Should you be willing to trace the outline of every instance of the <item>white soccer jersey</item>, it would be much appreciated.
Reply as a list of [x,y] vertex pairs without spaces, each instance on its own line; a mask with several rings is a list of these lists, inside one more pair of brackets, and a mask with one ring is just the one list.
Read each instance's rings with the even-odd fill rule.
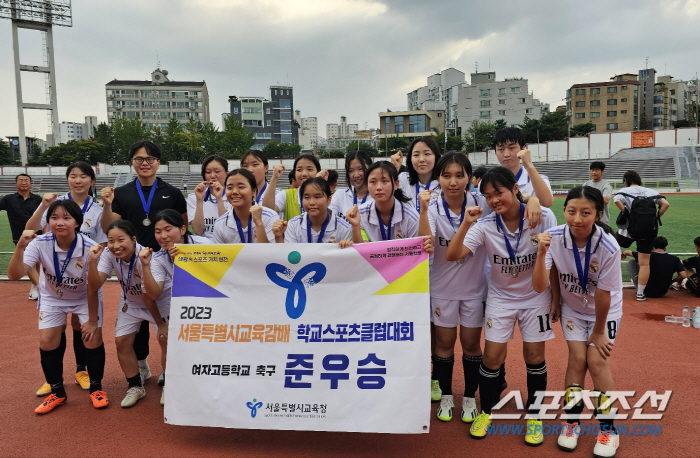
[[[311,228],[311,241],[308,240],[308,214],[303,214],[296,217],[289,221],[288,226],[285,232],[285,243],[318,243],[319,232]],[[352,227],[348,222],[331,212],[329,212],[330,218],[321,243],[336,243],[342,240],[352,240]]]
[[[174,262],[167,250],[162,249],[152,255],[151,264],[150,262],[152,276],[156,282],[168,282],[168,278],[172,282],[174,269]],[[201,244],[212,244],[211,240],[200,236],[190,235],[188,238],[188,243],[192,245]],[[161,294],[161,297],[167,297],[169,303],[170,295]]]
[[[143,299],[143,272],[141,262],[138,254],[144,247],[136,243],[135,258],[131,277],[129,280],[129,261],[123,261],[115,256],[107,247],[100,257],[97,268],[98,272],[106,274],[109,279],[111,276],[111,272],[114,271],[120,283],[122,291],[120,295],[119,307],[125,303],[124,288],[127,288],[126,302],[129,307],[146,309],[147,307]],[[169,291],[167,294],[162,294],[156,302],[159,307],[170,303],[167,299],[170,295]],[[164,291],[171,289],[171,283],[168,279],[164,287]],[[125,284],[129,281],[128,285]]]
[[[247,243],[248,234],[249,230],[248,225],[248,221],[241,221],[245,240],[241,240],[233,213],[233,207],[226,214],[218,218],[214,226],[213,239],[214,243],[228,244],[235,243]],[[275,243],[275,237],[272,231],[272,227],[275,221],[280,219],[278,214],[273,210],[263,207],[262,219],[268,239],[269,243]],[[251,218],[250,233],[252,241],[256,241],[255,229],[257,228]]]
[[[486,264],[486,252],[483,248],[477,249],[473,255],[455,262],[446,261],[446,253],[449,243],[455,234],[460,225],[460,215],[453,213],[448,207],[449,219],[446,215],[441,196],[431,201],[428,210],[428,219],[431,231],[435,238],[432,268],[430,272],[430,296],[441,299],[456,300],[474,300],[485,301],[488,289],[488,270]],[[467,201],[466,206],[480,206],[487,215],[492,211],[486,204],[484,197],[480,194],[472,193],[465,193]]]
[[[391,221],[391,226],[388,230],[387,236],[389,240],[418,237],[419,215],[410,203],[403,203],[394,198],[394,212]],[[372,201],[361,206],[360,209],[361,228],[364,229],[370,241],[383,241],[382,234],[380,227],[380,223],[383,226],[386,234],[387,228],[378,218],[376,210],[376,203]]]
[[[491,265],[487,303],[488,305],[506,309],[529,309],[551,304],[551,293],[549,288],[543,293],[536,293],[532,286],[531,278],[537,254],[536,235],[556,225],[556,219],[553,213],[547,208],[542,208],[542,222],[532,230],[524,221],[520,243],[516,249],[519,230],[512,234],[503,224],[506,231],[506,235],[515,253],[515,265],[511,260],[505,243],[504,236],[497,224],[495,212],[478,220],[469,230],[463,244],[474,253],[480,248],[485,248],[487,258]],[[517,269],[517,277],[512,276],[511,269],[514,265]]]
[[[265,192],[266,192],[268,187],[268,183],[267,182],[263,185],[263,189],[259,190],[258,194],[255,200],[257,205],[261,206],[264,204],[262,204]],[[275,190],[275,198],[281,191],[279,190]]]
[[[550,270],[554,263],[558,271],[562,306],[570,309],[576,317],[588,320],[595,317],[595,293],[598,288],[611,292],[611,301],[607,320],[619,319],[622,315],[622,290],[621,257],[620,248],[614,236],[606,233],[597,225],[591,240],[591,250],[588,279],[587,307],[583,307],[582,300],[583,296],[573,251],[577,247],[571,238],[568,226],[564,224],[548,230],[552,235],[551,243],[545,259],[546,268]],[[585,259],[585,247],[579,249],[581,266],[584,267]]]
[[420,192],[427,190],[433,191],[433,196],[437,193],[436,189],[439,185],[439,180],[435,179],[432,180],[424,186],[419,182],[412,186],[409,182],[409,176],[408,172],[404,172],[399,175],[399,187],[406,196],[411,199],[411,205],[418,213],[420,210],[420,205],[417,197]]
[[[83,215],[83,224],[81,225],[80,232],[87,237],[99,243],[107,243],[107,235],[102,231],[101,224],[101,219],[103,208],[90,197],[87,197],[89,201],[85,212]],[[47,224],[47,211],[45,211],[40,222],[41,227],[44,228]],[[62,196],[58,196],[56,200],[61,200],[68,199],[68,194]],[[50,229],[47,228],[47,233],[50,233]]]
[[[518,171],[519,176],[517,179],[517,183],[520,191],[524,197],[531,195],[536,195],[528,172],[525,168],[521,166],[519,173]],[[546,175],[540,174],[540,176],[544,181],[551,193],[551,185],[549,180]]]
[[25,249],[23,259],[24,264],[32,266],[40,262],[41,268],[39,290],[39,309],[43,305],[57,307],[68,307],[87,303],[87,265],[89,249],[97,243],[82,234],[76,234],[77,240],[76,245],[69,262],[63,274],[60,287],[57,285],[56,270],[54,266],[53,253],[57,254],[60,269],[65,262],[68,252],[60,249],[55,241],[54,235],[49,233],[39,236],[29,243]]
[[[621,193],[628,194],[635,197],[639,196],[648,197],[660,195],[657,191],[640,186],[624,187],[617,191],[613,199],[613,202],[622,202],[625,209],[630,210],[633,198],[622,196]],[[623,236],[630,238],[629,233],[627,229],[619,229],[618,233]],[[663,199],[659,198],[654,200],[657,205]]]
[[[345,219],[345,213],[355,205],[355,195],[353,187],[339,189],[333,194],[331,202],[328,208],[332,210],[334,214],[344,219]],[[368,191],[364,199],[357,198],[358,209],[361,205],[374,201],[373,200]]]
[[[204,230],[201,235],[213,241],[214,224],[219,217],[217,197],[210,195],[208,199],[203,202]],[[195,215],[197,203],[197,199],[194,192],[187,197],[187,213],[188,221],[191,225]],[[223,197],[219,196],[218,199],[223,199],[224,207],[228,210],[231,206],[224,196]]]

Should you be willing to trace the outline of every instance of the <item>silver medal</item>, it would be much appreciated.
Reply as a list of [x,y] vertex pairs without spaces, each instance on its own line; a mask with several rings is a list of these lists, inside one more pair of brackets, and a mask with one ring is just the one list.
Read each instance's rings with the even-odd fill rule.
[[56,289],[56,294],[58,298],[61,298],[63,294],[62,290],[59,288]]
[[149,218],[147,216],[142,222],[143,226],[150,226],[151,222]]
[[455,261],[456,263],[460,265],[464,264],[465,260],[465,258],[463,257]]
[[587,308],[588,305],[588,301],[585,295],[584,295],[582,299],[582,306],[583,308]]
[[519,274],[518,267],[516,266],[511,266],[509,269],[510,273],[513,278],[517,278]]

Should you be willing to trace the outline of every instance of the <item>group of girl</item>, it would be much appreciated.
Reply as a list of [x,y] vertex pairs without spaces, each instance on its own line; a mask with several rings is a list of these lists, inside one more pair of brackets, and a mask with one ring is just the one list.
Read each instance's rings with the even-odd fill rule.
[[[431,399],[441,401],[436,414],[442,421],[451,421],[453,408],[452,381],[455,342],[459,333],[465,382],[461,419],[471,425],[470,436],[481,439],[487,435],[491,411],[505,385],[503,365],[516,320],[523,336],[528,388],[528,433],[524,440],[530,445],[542,444],[541,422],[534,406],[537,392],[546,390],[545,341],[554,337],[551,324],[561,318],[570,356],[567,372],[567,427],[558,440],[560,447],[570,450],[576,446],[583,403],[580,399],[586,371],[591,371],[601,413],[605,413],[605,392],[614,389],[608,363],[621,315],[621,281],[619,248],[608,228],[597,223],[605,205],[599,191],[589,187],[572,189],[564,203],[566,224],[557,227],[554,215],[534,198],[522,205],[514,175],[507,169],[497,166],[483,175],[479,193],[469,191],[473,168],[465,155],[453,152],[442,156],[432,137],[421,137],[410,143],[406,172],[400,174],[402,154],[392,156],[392,162],[375,161],[362,150],[348,155],[345,164],[348,186],[332,195],[317,157],[303,154],[295,158],[293,171],[299,188],[277,191],[276,186],[285,166],[275,165],[268,184],[268,160],[261,151],[249,150],[241,160],[241,168],[228,172],[228,162],[219,156],[208,157],[202,167],[203,180],[189,197],[188,218],[195,236],[175,210],[164,210],[152,221],[156,238],[162,249],[156,253],[137,244],[135,227],[123,219],[110,224],[106,234],[83,234],[80,229],[89,218],[91,227],[100,228],[96,205],[73,190],[66,199],[45,198],[49,233],[35,238],[35,227],[24,232],[8,269],[9,278],[18,278],[39,262],[42,267],[39,322],[42,366],[52,393],[36,411],[44,414],[67,400],[61,377],[67,312],[78,316],[73,329],[82,334],[91,389],[94,407],[105,407],[108,398],[99,385],[104,366],[98,290],[114,270],[122,286],[116,329],[118,357],[129,387],[121,406],[130,407],[145,395],[131,343],[142,319],[155,323],[164,361],[173,259],[180,243],[338,243],[342,247],[357,243],[423,236],[425,251],[434,252],[430,272],[433,374]],[[619,440],[610,420],[601,420],[604,426],[595,447],[598,456],[613,456]],[[88,164],[89,185],[94,185],[94,173]],[[480,343],[482,327],[486,338],[483,352]],[[72,164],[67,176],[83,165]],[[480,409],[476,403],[476,390],[480,392]]]

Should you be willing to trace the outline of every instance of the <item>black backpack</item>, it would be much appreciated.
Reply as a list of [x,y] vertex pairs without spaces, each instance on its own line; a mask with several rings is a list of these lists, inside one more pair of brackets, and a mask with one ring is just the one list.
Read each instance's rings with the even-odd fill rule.
[[635,240],[652,240],[657,236],[658,228],[662,224],[657,212],[656,200],[665,197],[660,195],[650,196],[634,196],[624,193],[618,193],[616,194],[631,198],[632,202],[628,217],[629,225],[627,229],[630,237]]

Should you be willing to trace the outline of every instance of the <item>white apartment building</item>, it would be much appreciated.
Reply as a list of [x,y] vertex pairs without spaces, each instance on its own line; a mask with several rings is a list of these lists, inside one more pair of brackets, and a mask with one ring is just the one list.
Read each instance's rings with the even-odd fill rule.
[[295,119],[299,126],[299,144],[302,145],[302,150],[307,151],[313,151],[316,147],[318,143],[318,125],[317,118],[315,117],[302,118],[299,110],[295,110]]
[[77,123],[64,121],[59,124],[59,133],[60,137],[58,143],[61,144],[73,141],[87,140],[93,135],[94,131],[98,124],[96,116],[85,116],[85,123]]
[[326,136],[328,140],[335,139],[350,139],[354,140],[356,136],[356,132],[360,129],[358,124],[348,124],[346,116],[340,116],[340,124],[326,124]]
[[173,81],[168,78],[168,72],[159,68],[151,72],[151,81],[114,80],[106,84],[106,96],[108,120],[123,118],[131,119],[139,117],[150,127],[158,126],[162,128],[166,127],[170,119],[176,119],[183,124],[188,123],[189,119],[193,118],[203,123],[210,122],[208,89],[205,82]]

